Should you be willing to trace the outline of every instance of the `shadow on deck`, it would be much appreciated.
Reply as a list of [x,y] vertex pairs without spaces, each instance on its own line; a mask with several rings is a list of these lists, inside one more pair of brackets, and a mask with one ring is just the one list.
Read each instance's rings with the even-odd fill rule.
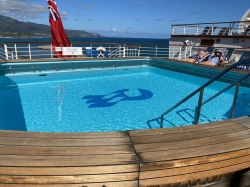
[[174,187],[201,186],[214,185],[214,187],[241,187],[250,185],[249,173],[241,174],[250,167],[250,117],[244,117],[233,120],[229,120],[196,126],[180,127],[168,129],[158,129],[122,132],[106,133],[79,133],[74,134],[52,133],[36,133],[16,131],[0,131],[0,186],[11,187],[15,186],[22,187],[33,187],[37,186],[46,187],[134,187],[138,186],[147,187]]

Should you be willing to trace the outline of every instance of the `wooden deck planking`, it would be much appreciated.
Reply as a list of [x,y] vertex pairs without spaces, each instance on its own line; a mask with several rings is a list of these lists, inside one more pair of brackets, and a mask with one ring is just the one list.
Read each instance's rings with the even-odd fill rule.
[[4,131],[0,133],[0,184],[11,186],[25,186],[29,185],[54,186],[101,186],[105,185],[114,186],[125,186],[123,185],[137,186],[138,182],[138,175],[139,163],[127,132],[109,133],[90,133],[85,138],[84,134],[56,134],[53,140],[53,133],[32,133]]
[[27,176],[57,176],[78,175],[85,175],[106,174],[115,173],[138,172],[138,164],[127,164],[125,165],[113,165],[93,166],[86,166],[82,167],[78,166],[74,167],[55,167],[57,166],[51,167],[28,167],[22,166],[23,167],[18,167],[12,166],[14,167],[1,166],[0,169],[0,175]]
[[219,154],[209,155],[201,157],[196,157],[180,159],[164,161],[162,161],[146,163],[141,164],[142,167],[140,169],[141,172],[146,171],[152,171],[157,170],[170,169],[178,167],[183,167],[192,166],[196,165],[209,163],[221,161],[226,160],[234,159],[240,157],[246,156],[250,154],[250,149],[245,149],[235,152],[223,153]]
[[34,132],[18,131],[18,133],[15,131],[9,131],[5,130],[7,131],[1,131],[1,137],[11,137],[30,138],[35,138],[54,139],[89,139],[108,138],[126,138],[128,137],[127,132],[110,132],[100,133],[102,132],[94,133],[46,133]]
[[232,173],[246,168],[250,168],[250,128],[247,126],[250,122],[249,117],[195,126],[182,127],[169,129],[162,129],[109,133],[89,133],[85,136],[85,134],[41,133],[34,133],[7,131],[0,131],[0,186],[13,187],[32,187],[37,186],[46,187],[50,186],[55,187],[122,187],[126,186],[130,187],[141,186],[149,187],[158,186],[177,186],[180,184],[185,187],[189,184],[201,184],[218,180],[229,177],[228,173]]
[[50,139],[38,138],[34,138],[6,137],[2,137],[0,134],[0,145],[20,145],[39,146],[37,147],[43,146],[47,146],[49,147],[54,146],[59,147],[57,146],[70,147],[79,146],[83,147],[98,146],[104,146],[109,145],[107,146],[118,145],[129,145],[131,144],[130,139],[121,137],[122,138],[103,138],[97,139],[99,138],[93,139]]
[[218,142],[223,143],[227,143],[230,137],[230,141],[240,140],[241,139],[245,139],[246,137],[250,137],[250,131],[242,130],[244,131],[232,132],[223,134],[215,136],[203,137],[195,139],[192,139],[184,141],[165,142],[161,142],[146,144],[139,144],[134,146],[137,151],[137,153],[147,152],[160,151],[167,151],[175,149],[189,148],[203,146],[203,145],[207,145],[218,144]]
[[237,123],[231,120],[226,120],[224,121],[214,122],[212,123],[195,125],[179,127],[169,128],[153,129],[149,130],[145,130],[129,131],[129,134],[133,137],[140,136],[144,136],[168,134],[175,133],[186,132],[201,131],[199,130],[213,129],[219,127],[225,127]]
[[243,126],[238,124],[234,124],[226,127],[221,127],[210,129],[202,130],[198,131],[186,132],[175,133],[169,134],[164,134],[152,136],[144,136],[134,137],[131,135],[134,145],[143,144],[153,143],[162,142],[167,142],[182,141],[204,137],[209,137],[217,135],[220,135],[228,133],[240,131],[245,130],[247,130],[247,128]]
[[158,129],[153,132],[141,131],[134,131],[130,132],[131,139],[141,164],[140,173],[140,186],[152,186],[179,183],[187,184],[189,181],[212,177],[244,169],[250,167],[250,130],[236,121],[228,120],[222,122],[197,126],[184,127],[180,128],[174,128],[169,132],[159,133]]
[[188,181],[190,181],[200,179],[201,179],[203,175],[205,180],[206,180],[210,177],[211,177],[224,174],[230,172],[239,171],[247,167],[248,169],[250,166],[250,162],[247,162],[227,167],[218,169],[211,169],[211,170],[194,173],[191,173],[183,175],[174,176],[158,178],[154,178],[142,180],[140,180],[140,185],[138,185],[142,187],[147,186],[152,186],[161,185],[177,183],[185,183]]
[[1,187],[138,187],[138,181],[122,181],[118,182],[112,182],[92,183],[88,183],[70,184],[43,184],[39,185],[35,184],[4,184],[2,185],[0,184]]

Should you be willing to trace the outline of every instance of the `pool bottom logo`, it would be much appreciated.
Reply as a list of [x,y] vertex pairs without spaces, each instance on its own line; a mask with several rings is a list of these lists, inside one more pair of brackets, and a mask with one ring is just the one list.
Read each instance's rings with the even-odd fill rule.
[[153,97],[153,93],[151,91],[143,89],[139,89],[138,87],[138,91],[140,92],[140,95],[136,96],[130,96],[126,95],[126,92],[129,92],[129,89],[126,89],[118,90],[114,92],[104,95],[91,95],[85,96],[81,99],[87,100],[86,104],[89,104],[89,108],[108,107],[114,106],[115,105],[120,102],[125,101],[134,101],[147,100]]

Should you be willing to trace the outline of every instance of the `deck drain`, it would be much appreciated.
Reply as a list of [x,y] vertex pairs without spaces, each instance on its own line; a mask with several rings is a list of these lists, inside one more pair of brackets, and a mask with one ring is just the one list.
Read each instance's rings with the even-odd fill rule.
[[41,74],[38,76],[47,76],[47,74]]

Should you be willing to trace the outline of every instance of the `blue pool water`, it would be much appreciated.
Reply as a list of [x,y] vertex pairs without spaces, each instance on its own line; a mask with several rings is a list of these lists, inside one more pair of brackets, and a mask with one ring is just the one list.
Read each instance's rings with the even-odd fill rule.
[[[162,113],[207,81],[207,79],[152,67],[145,66],[143,67],[121,68],[114,69],[83,71],[66,72],[42,74],[14,75],[4,76],[0,77],[0,129],[36,131],[41,132],[96,132],[159,128],[159,118]],[[202,108],[200,123],[220,120],[229,118],[233,97],[234,89],[231,89]],[[192,124],[195,106],[197,105],[197,95],[165,117],[164,127],[184,126]],[[250,89],[241,86],[235,117],[247,115],[250,113]],[[205,89],[205,99],[229,84],[220,82],[216,82]]]

